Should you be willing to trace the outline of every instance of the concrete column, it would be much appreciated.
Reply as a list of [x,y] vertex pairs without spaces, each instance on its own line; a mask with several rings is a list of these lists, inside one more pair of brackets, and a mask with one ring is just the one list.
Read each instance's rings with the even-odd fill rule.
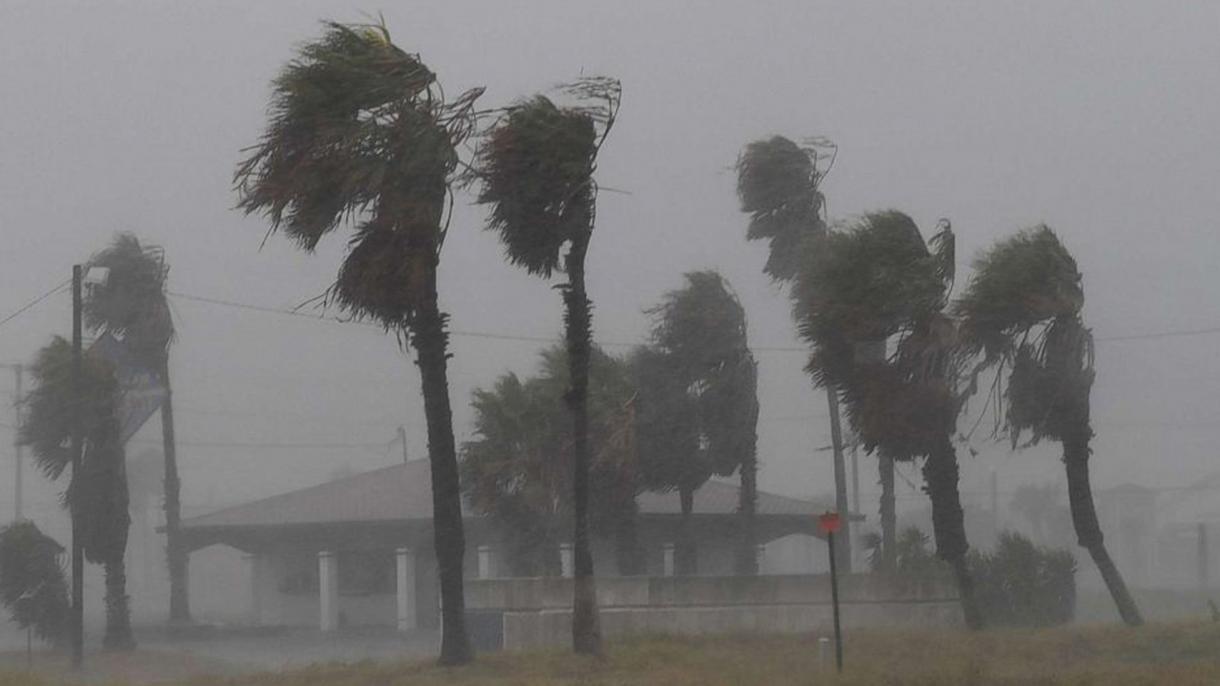
[[262,555],[254,554],[247,554],[242,557],[246,561],[250,582],[250,593],[248,609],[248,620],[251,625],[258,626],[264,624],[264,599],[265,577],[267,573],[265,559]]
[[573,577],[574,573],[573,556],[573,546],[569,543],[562,543],[560,547],[561,576],[568,578]]
[[397,627],[399,631],[408,631],[417,628],[416,603],[415,555],[409,548],[400,548],[396,550],[397,574]]
[[322,551],[318,553],[319,575],[319,591],[320,629],[325,632],[337,630],[338,626],[338,559],[335,553],[331,551]]
[[487,545],[480,545],[477,549],[477,578],[482,579],[489,579],[494,576],[493,563],[493,552],[491,547]]
[[663,576],[674,576],[675,572],[675,544],[671,543],[666,543],[662,545]]

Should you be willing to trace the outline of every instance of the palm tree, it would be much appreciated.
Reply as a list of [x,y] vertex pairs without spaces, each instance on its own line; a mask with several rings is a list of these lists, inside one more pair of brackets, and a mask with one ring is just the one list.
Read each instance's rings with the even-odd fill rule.
[[690,382],[673,356],[653,345],[639,347],[631,354],[631,365],[638,390],[636,403],[635,426],[639,473],[643,490],[659,492],[678,492],[681,516],[675,553],[675,572],[680,575],[694,574],[697,570],[692,524],[693,494],[712,476],[712,468],[703,439],[698,400],[690,391]]
[[374,319],[416,350],[426,416],[433,491],[435,544],[440,576],[443,623],[440,663],[450,665],[470,662],[472,652],[465,627],[462,568],[465,547],[458,471],[447,376],[448,341],[447,318],[438,305],[437,276],[440,252],[446,234],[452,183],[460,163],[457,148],[474,127],[473,104],[483,90],[475,88],[448,102],[435,76],[418,57],[395,46],[385,25],[347,26],[328,21],[322,37],[304,45],[274,81],[268,128],[234,175],[241,210],[262,215],[306,251],[313,251],[321,239],[344,223],[355,226],[349,250],[327,297],[354,317]]
[[[685,288],[667,293],[660,304],[648,311],[654,317],[653,344],[673,366],[680,386],[695,397],[701,441],[705,448],[708,470],[724,477],[738,470],[741,482],[739,508],[741,520],[736,559],[737,573],[748,575],[757,573],[756,537],[754,527],[757,464],[756,455],[758,409],[757,390],[757,365],[749,348],[744,308],[725,279],[714,270],[685,273]],[[680,484],[684,519],[688,519],[693,493],[690,481]],[[687,550],[683,573],[694,573],[692,550]]]
[[[1142,617],[1123,579],[1105,547],[1092,496],[1088,462],[1091,454],[1090,393],[1094,379],[1092,334],[1084,325],[1080,314],[1084,301],[1082,278],[1074,259],[1051,229],[1042,225],[1002,241],[976,261],[974,276],[967,291],[956,304],[968,346],[996,368],[997,380],[992,401],[1008,400],[1003,419],[1016,448],[1021,432],[1030,431],[1034,443],[1044,438],[1061,442],[1067,479],[1070,510],[1079,545],[1086,549],[1099,569],[1124,622],[1133,626],[1142,624]],[[1007,388],[1001,391],[1004,370],[1008,370]]]
[[77,423],[84,438],[84,449],[79,470],[74,470],[65,497],[65,502],[79,526],[86,560],[104,565],[105,575],[106,626],[103,644],[107,649],[125,650],[134,648],[126,586],[125,554],[130,523],[124,453],[117,414],[118,386],[113,370],[107,363],[89,356],[84,361],[79,393],[73,379],[72,346],[65,339],[57,337],[40,351],[31,371],[36,384],[24,400],[29,411],[19,430],[20,440],[31,447],[37,465],[50,479],[58,479],[72,462],[72,451],[67,445]]
[[[897,459],[924,458],[925,489],[931,498],[937,553],[955,572],[966,623],[974,629],[982,625],[966,560],[968,549],[958,486],[958,464],[952,439],[963,399],[957,388],[962,362],[955,323],[944,311],[953,279],[954,238],[946,221],[928,246],[911,218],[896,211],[868,214],[848,229],[831,234],[815,252],[807,251],[793,291],[794,309],[800,335],[815,348],[807,368],[819,383],[842,394],[852,426],[866,449]],[[862,349],[879,342],[894,345],[893,355],[862,354]]]
[[487,227],[499,233],[509,261],[544,279],[562,269],[568,281],[560,286],[565,307],[565,331],[571,385],[566,396],[573,418],[574,560],[573,649],[580,654],[600,654],[601,646],[589,529],[588,381],[591,343],[591,306],[585,286],[585,260],[595,221],[597,185],[594,179],[598,154],[616,120],[621,97],[621,86],[617,80],[599,77],[580,80],[565,89],[591,106],[563,107],[540,95],[509,108],[492,127],[479,151],[477,174],[483,182],[478,201],[491,206]]
[[9,609],[14,623],[21,629],[30,629],[41,639],[57,647],[67,642],[69,631],[70,602],[62,557],[64,549],[58,542],[42,533],[29,519],[12,523],[0,530],[0,602]]
[[91,288],[84,303],[85,324],[94,330],[108,332],[120,339],[142,365],[156,375],[165,393],[159,409],[164,460],[163,501],[170,587],[170,622],[188,622],[190,618],[188,587],[188,557],[180,536],[180,480],[177,460],[169,360],[169,350],[175,338],[175,327],[166,295],[166,285],[169,269],[161,247],[144,245],[132,233],[119,233],[107,248],[91,257],[89,265],[109,269],[109,275],[105,282]]
[[[780,135],[748,143],[737,161],[737,190],[741,211],[750,214],[747,240],[768,240],[769,252],[764,270],[775,282],[790,283],[797,277],[804,254],[817,248],[830,232],[823,217],[825,201],[819,186],[833,165],[836,147],[826,139],[812,139],[802,146]],[[851,543],[849,510],[838,395],[828,387],[826,393],[830,420],[835,479],[836,509],[844,520],[844,534],[836,537],[837,555],[848,572],[851,565]]]
[[[567,356],[562,346],[543,351],[540,375],[523,380],[511,373],[500,376],[490,390],[475,389],[472,405],[475,412],[473,439],[462,444],[462,487],[475,511],[493,518],[501,526],[508,549],[507,559],[516,576],[557,575],[560,571],[557,553],[562,531],[561,518],[570,517],[572,511],[573,435],[564,396],[569,386]],[[595,486],[590,501],[593,528],[614,534],[634,516],[634,497],[639,489],[629,461],[621,454],[630,447],[622,444],[623,409],[635,393],[626,364],[594,347],[590,367],[590,443],[594,454],[589,477]],[[628,573],[633,540],[621,540],[621,572]]]

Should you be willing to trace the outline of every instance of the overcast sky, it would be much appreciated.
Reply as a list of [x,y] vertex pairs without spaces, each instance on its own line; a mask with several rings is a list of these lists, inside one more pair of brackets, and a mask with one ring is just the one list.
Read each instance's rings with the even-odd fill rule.
[[[360,21],[381,11],[396,43],[426,60],[450,94],[485,85],[484,106],[501,105],[585,73],[616,75],[625,84],[621,120],[601,154],[600,181],[625,193],[602,193],[588,267],[598,340],[640,341],[649,323],[643,312],[690,269],[717,268],[731,281],[747,309],[754,346],[797,347],[785,295],[761,275],[765,246],[746,244],[731,167],[743,143],[766,135],[828,136],[841,150],[825,189],[834,219],[886,207],[906,211],[929,233],[940,216],[952,218],[962,261],[1014,230],[1045,221],[1059,232],[1085,274],[1086,317],[1098,337],[1094,471],[1099,487],[1131,481],[1160,486],[1186,484],[1216,469],[1219,334],[1107,342],[1112,337],[1220,327],[1215,219],[1220,213],[1220,3],[1016,2],[403,2],[364,4],[329,2],[64,2],[0,0],[0,317],[46,291],[122,229],[166,248],[174,292],[277,308],[295,306],[328,287],[347,242],[338,232],[310,256],[275,236],[260,250],[267,225],[232,210],[231,176],[237,159],[262,131],[270,81],[300,42],[319,35],[319,19]],[[425,456],[426,440],[416,371],[392,338],[373,328],[306,320],[174,299],[181,338],[173,354],[185,503],[191,511],[320,482],[339,467],[365,470],[401,459],[394,428],[406,425],[411,455]],[[482,230],[482,212],[461,196],[441,265],[441,299],[456,331],[551,337],[561,330],[561,301],[551,284],[505,265],[495,236]],[[761,351],[760,487],[796,496],[827,492],[831,484],[825,399],[811,389],[801,353]],[[531,372],[540,343],[455,335],[450,375],[458,440],[469,436],[471,391],[504,371]],[[1004,487],[1063,477],[1053,448],[1013,453],[979,431],[963,454],[963,490],[979,490],[994,467]],[[69,299],[61,293],[0,328],[0,362],[27,361],[50,334],[70,332]],[[864,491],[874,491],[874,461],[862,460]],[[38,511],[53,512],[52,490],[39,486]],[[4,450],[0,484],[8,484],[12,453]],[[136,440],[157,442],[156,425]]]

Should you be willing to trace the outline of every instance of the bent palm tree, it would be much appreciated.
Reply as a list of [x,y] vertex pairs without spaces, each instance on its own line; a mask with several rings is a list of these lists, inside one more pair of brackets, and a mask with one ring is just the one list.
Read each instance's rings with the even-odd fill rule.
[[40,351],[32,370],[36,385],[25,398],[28,412],[20,428],[20,440],[31,447],[37,465],[51,479],[58,479],[72,462],[72,450],[66,447],[78,420],[85,447],[78,472],[74,469],[64,502],[79,525],[86,560],[104,565],[105,576],[106,627],[103,642],[105,649],[126,650],[135,648],[130,621],[129,601],[126,594],[125,555],[130,523],[124,453],[116,411],[118,384],[111,366],[90,356],[84,359],[79,393],[73,379],[72,347],[65,339],[57,337]]
[[[661,303],[647,311],[654,317],[653,344],[673,365],[682,389],[693,396],[698,413],[699,432],[706,447],[706,462],[710,471],[724,477],[738,470],[741,482],[738,507],[740,518],[735,567],[739,575],[757,574],[757,549],[754,523],[757,465],[756,455],[758,404],[757,395],[757,365],[748,345],[745,310],[725,279],[715,270],[685,273],[685,288],[667,293]],[[695,574],[693,550],[687,534],[679,560],[682,573]],[[689,518],[693,489],[686,482],[679,486],[685,522]]]
[[160,408],[164,469],[163,485],[167,557],[170,585],[170,621],[185,622],[190,621],[187,552],[181,543],[180,530],[181,513],[179,472],[177,459],[169,362],[169,350],[175,339],[175,327],[166,295],[166,284],[169,268],[159,247],[142,245],[134,234],[122,233],[115,237],[111,245],[91,258],[90,265],[107,268],[110,275],[105,282],[91,288],[84,303],[84,321],[91,329],[109,332],[124,341],[126,348],[134,353],[139,362],[156,375],[165,392]]
[[[803,147],[781,135],[748,143],[737,161],[737,190],[741,211],[750,214],[747,240],[768,240],[769,252],[764,271],[777,282],[790,283],[796,278],[805,255],[814,253],[830,232],[823,218],[824,199],[819,187],[834,162],[835,146],[825,139],[813,139]],[[850,521],[838,395],[830,387],[826,391],[830,422],[834,463],[836,509],[844,520],[844,534],[836,537],[837,555],[846,570],[850,571],[851,561]],[[819,168],[823,160],[827,160],[825,169]]]
[[1051,229],[1043,225],[1003,241],[977,260],[975,274],[964,296],[956,303],[968,344],[997,370],[997,382],[1002,382],[1004,370],[1009,369],[1008,388],[1001,393],[998,383],[993,401],[1008,400],[1003,418],[1015,447],[1022,432],[1029,430],[1035,443],[1046,437],[1062,444],[1071,514],[1079,545],[1085,548],[1095,562],[1124,622],[1133,626],[1143,623],[1142,617],[1122,577],[1106,549],[1092,497],[1088,462],[1091,454],[1090,393],[1094,379],[1092,334],[1083,324],[1080,312],[1085,298],[1076,262]]
[[439,310],[437,287],[438,263],[448,224],[446,209],[459,159],[456,147],[471,133],[474,122],[473,104],[482,89],[469,91],[447,102],[435,76],[418,58],[394,45],[385,26],[348,26],[328,22],[323,37],[303,46],[276,78],[267,130],[234,175],[241,210],[262,215],[306,251],[313,251],[322,238],[346,222],[355,225],[349,251],[327,297],[353,316],[376,320],[416,350],[426,416],[432,481],[436,552],[440,575],[443,623],[440,663],[464,664],[473,657],[465,628],[462,569],[465,545],[458,471],[447,376],[447,315]]
[[[974,629],[982,625],[966,561],[968,549],[958,485],[958,464],[952,439],[962,402],[956,387],[962,361],[954,322],[943,311],[953,279],[953,237],[946,223],[928,247],[912,219],[901,213],[894,211],[868,214],[848,230],[831,234],[816,253],[806,256],[792,294],[800,335],[816,349],[807,368],[821,384],[842,393],[850,422],[866,448],[896,459],[924,458],[925,489],[931,499],[937,553],[955,572],[966,623]],[[893,341],[895,352],[891,355],[860,354],[862,347]]]
[[513,107],[493,126],[479,152],[478,176],[483,180],[478,202],[491,205],[487,228],[499,233],[509,261],[545,278],[560,269],[569,280],[560,286],[565,307],[565,332],[571,384],[566,397],[573,419],[574,561],[573,647],[577,653],[599,654],[601,647],[589,530],[588,382],[591,342],[591,306],[585,285],[585,260],[595,221],[597,185],[594,179],[598,154],[616,120],[622,89],[617,79],[589,78],[567,87],[567,92],[593,105],[573,108],[560,107],[544,96],[536,96]]

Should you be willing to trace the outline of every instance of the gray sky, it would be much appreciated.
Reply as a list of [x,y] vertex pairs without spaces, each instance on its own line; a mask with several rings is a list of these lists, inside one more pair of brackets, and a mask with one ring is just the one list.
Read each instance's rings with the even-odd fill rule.
[[[240,150],[260,134],[271,79],[298,42],[318,35],[320,18],[357,21],[381,10],[397,44],[422,55],[450,93],[485,84],[484,106],[504,104],[585,72],[618,76],[626,89],[620,123],[603,151],[600,180],[629,194],[602,194],[589,268],[598,339],[636,342],[647,328],[642,310],[679,283],[682,271],[715,267],[730,279],[747,307],[755,346],[797,346],[784,295],[761,274],[764,246],[746,244],[730,167],[744,142],[773,133],[828,136],[840,145],[839,161],[824,187],[834,218],[890,207],[907,211],[929,232],[940,216],[952,218],[962,261],[1013,230],[1044,221],[1058,230],[1086,274],[1087,319],[1099,338],[1094,474],[1100,486],[1131,480],[1157,485],[1185,484],[1214,469],[1220,365],[1213,353],[1220,335],[1105,342],[1108,337],[1220,326],[1217,280],[1220,152],[1220,3],[1015,2],[543,2],[249,3],[63,2],[0,0],[0,316],[68,277],[71,268],[123,229],[167,248],[173,291],[275,307],[293,306],[328,287],[347,240],[337,233],[312,257],[275,237],[260,251],[266,224],[234,212],[230,178]],[[322,481],[335,467],[372,468],[400,459],[393,430],[405,423],[413,456],[426,454],[416,369],[379,331],[174,300],[181,336],[173,357],[186,505],[218,505]],[[442,260],[442,300],[456,330],[550,336],[560,332],[560,300],[549,284],[504,265],[495,236],[482,231],[482,212],[461,200]],[[811,452],[828,441],[824,397],[811,390],[800,353],[761,352],[760,486],[802,496],[830,489],[829,454]],[[458,440],[468,435],[470,391],[506,370],[531,371],[539,344],[456,336],[450,375]],[[978,490],[994,466],[1005,486],[1062,477],[1053,449],[1012,454],[979,431],[975,459],[962,452],[964,490]],[[0,361],[27,360],[51,333],[69,332],[69,298],[61,293],[0,329]],[[330,447],[242,447],[215,443],[323,443]],[[874,463],[863,460],[864,491],[873,491]],[[55,507],[44,488],[38,508]]]

